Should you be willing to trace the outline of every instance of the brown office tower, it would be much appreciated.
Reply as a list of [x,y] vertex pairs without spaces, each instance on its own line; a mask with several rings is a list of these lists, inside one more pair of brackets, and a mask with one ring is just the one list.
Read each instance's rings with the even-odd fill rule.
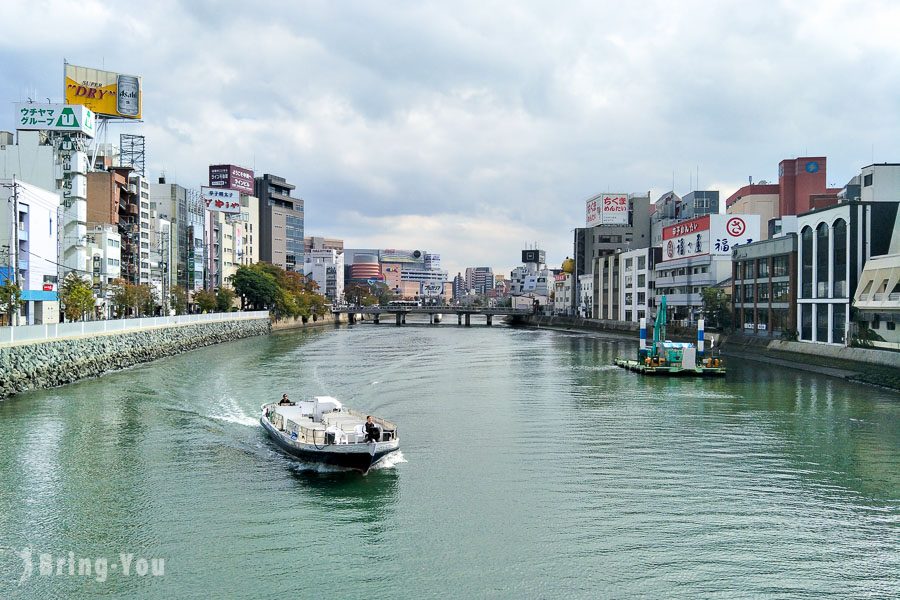
[[303,272],[304,258],[304,209],[303,199],[290,197],[295,186],[286,182],[284,178],[269,174],[254,178],[256,195],[259,199],[259,212],[260,236],[259,257],[261,261],[279,265],[287,270]]

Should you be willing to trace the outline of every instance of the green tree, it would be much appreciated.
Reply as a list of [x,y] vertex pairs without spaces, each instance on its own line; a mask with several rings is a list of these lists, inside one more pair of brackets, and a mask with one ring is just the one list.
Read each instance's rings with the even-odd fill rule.
[[344,295],[348,302],[352,304],[358,304],[362,306],[371,306],[380,303],[378,297],[372,293],[372,289],[367,283],[359,282],[353,282],[345,287]]
[[719,288],[707,287],[702,290],[701,294],[703,306],[703,314],[711,328],[725,329],[731,325],[731,315],[728,296],[723,289]]
[[123,318],[129,316],[134,308],[135,304],[135,291],[134,286],[122,279],[115,279],[110,286],[112,293],[111,301],[116,313],[119,318]]
[[232,289],[226,288],[220,288],[216,294],[217,310],[221,312],[228,312],[232,310],[234,301],[236,297],[235,293]]
[[203,313],[213,312],[217,306],[217,297],[215,293],[211,291],[203,289],[195,292],[194,297],[195,302]]
[[257,309],[266,309],[274,305],[279,286],[277,282],[276,275],[271,272],[273,267],[277,270],[277,266],[260,263],[250,265],[243,265],[239,267],[233,278],[234,291],[241,297],[242,308],[251,307]]
[[18,311],[21,304],[21,288],[15,284],[15,282],[7,278],[0,287],[0,310],[7,315],[8,322],[11,326],[14,320],[14,316]]
[[83,320],[86,316],[92,312],[95,306],[95,299],[91,285],[89,282],[73,272],[69,272],[64,279],[60,292],[60,297],[63,307],[63,312],[66,319],[70,321]]
[[182,315],[187,312],[188,302],[188,297],[187,290],[183,287],[179,285],[174,285],[171,291],[171,300],[170,304],[174,310],[176,315]]

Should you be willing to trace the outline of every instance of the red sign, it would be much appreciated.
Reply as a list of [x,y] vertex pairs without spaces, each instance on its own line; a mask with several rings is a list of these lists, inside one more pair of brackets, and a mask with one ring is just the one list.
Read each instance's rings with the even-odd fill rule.
[[726,225],[726,229],[731,236],[737,237],[742,235],[746,229],[746,225],[743,219],[738,217],[734,217],[729,219]]
[[709,215],[700,217],[665,227],[663,230],[663,239],[666,240],[672,239],[703,231],[709,230]]
[[48,291],[46,292],[53,291],[54,287],[52,283],[44,283],[42,287],[43,291]]

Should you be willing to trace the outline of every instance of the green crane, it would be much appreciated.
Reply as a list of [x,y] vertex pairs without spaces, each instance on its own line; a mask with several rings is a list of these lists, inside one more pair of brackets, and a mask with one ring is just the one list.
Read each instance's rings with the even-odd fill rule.
[[660,303],[654,323],[653,340],[649,355],[656,359],[659,355],[659,347],[658,342],[664,342],[666,335],[666,320],[667,306],[666,297],[664,294],[661,298]]

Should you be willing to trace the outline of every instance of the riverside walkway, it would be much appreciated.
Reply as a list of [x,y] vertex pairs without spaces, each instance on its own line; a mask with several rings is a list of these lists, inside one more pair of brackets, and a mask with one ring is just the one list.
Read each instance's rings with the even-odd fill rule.
[[361,318],[369,317],[374,324],[379,324],[382,319],[392,317],[397,326],[405,324],[407,315],[428,315],[430,324],[436,324],[441,322],[444,315],[456,314],[458,325],[471,326],[471,316],[485,316],[486,326],[491,326],[495,317],[509,317],[514,321],[530,316],[534,311],[527,309],[497,308],[438,306],[408,307],[384,307],[380,306],[360,307],[335,307],[332,312],[336,315],[345,314],[351,325]]

